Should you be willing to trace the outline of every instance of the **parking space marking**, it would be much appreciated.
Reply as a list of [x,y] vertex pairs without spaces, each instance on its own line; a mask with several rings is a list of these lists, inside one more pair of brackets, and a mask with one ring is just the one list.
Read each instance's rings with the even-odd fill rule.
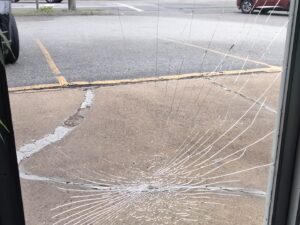
[[202,78],[221,76],[234,75],[241,75],[255,73],[278,73],[282,71],[282,67],[264,67],[262,68],[253,69],[237,70],[226,71],[218,72],[194,73],[171,75],[161,76],[155,77],[151,77],[131,79],[111,80],[105,80],[89,82],[87,81],[80,81],[68,83],[64,84],[66,85],[56,84],[33,85],[31,86],[17,87],[9,88],[9,92],[17,92],[30,91],[50,89],[64,88],[70,87],[74,88],[78,87],[95,86],[109,86],[118,85],[133,84],[149,82],[166,81],[183,79]]
[[145,11],[139,8],[134,7],[134,6],[122,3],[118,3],[116,4],[122,7],[128,8],[138,12],[143,12]]
[[64,76],[57,76],[56,78],[61,86],[67,86],[68,84],[68,83],[65,78]]
[[65,78],[61,75],[61,73],[59,69],[56,65],[48,50],[47,49],[39,39],[37,39],[35,40],[37,44],[45,58],[51,71],[56,78],[60,85],[63,86],[68,85],[68,83]]
[[251,59],[235,55],[229,54],[228,53],[213,49],[204,47],[199,45],[189,43],[172,39],[168,38],[159,38],[164,41],[173,42],[173,43],[182,45],[199,49],[210,52],[221,55],[232,58],[239,60],[245,61],[253,63],[264,66],[271,67],[275,67],[275,66],[268,64],[264,62]]
[[29,86],[15,87],[9,88],[9,92],[21,92],[38,90],[55,89],[63,87],[59,84],[57,83],[55,84],[47,84],[33,85]]

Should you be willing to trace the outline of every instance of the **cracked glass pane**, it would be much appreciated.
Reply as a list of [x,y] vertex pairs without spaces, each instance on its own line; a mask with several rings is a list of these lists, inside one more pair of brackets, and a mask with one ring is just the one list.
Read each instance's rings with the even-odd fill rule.
[[184,0],[122,0],[118,1],[76,0],[76,11],[68,11],[68,0],[51,4],[41,1],[37,12],[35,3],[24,0],[12,4],[19,31],[20,45],[20,57],[16,63],[7,67],[8,78],[17,145],[17,152],[27,224],[112,224],[116,225],[127,224],[167,224],[258,225],[263,224],[268,192],[269,169],[273,167],[273,139],[276,135],[275,120],[278,115],[279,95],[288,23],[289,0]]

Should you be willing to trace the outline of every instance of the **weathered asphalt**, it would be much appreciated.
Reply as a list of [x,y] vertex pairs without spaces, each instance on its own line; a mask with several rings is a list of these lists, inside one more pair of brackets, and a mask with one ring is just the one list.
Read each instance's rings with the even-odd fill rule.
[[[266,66],[251,62],[252,59],[265,63],[278,66],[282,65],[288,17],[283,15],[244,15],[239,12],[233,1],[186,1],[182,2],[174,1],[121,1],[117,3],[129,5],[144,10],[140,12],[126,7],[105,7],[110,15],[102,16],[53,16],[17,17],[21,44],[20,58],[16,64],[7,66],[9,86],[14,87],[41,84],[56,83],[56,80],[36,42],[37,39],[41,41],[50,54],[57,67],[68,82],[79,81],[89,81],[138,78],[172,74],[234,70],[244,68],[257,68]],[[89,4],[93,6],[100,4],[112,5],[118,2],[79,1],[78,6]],[[21,1],[12,6],[25,5],[30,3]],[[212,50],[219,50],[218,54],[208,51],[202,47]],[[239,59],[228,57],[228,53],[240,57]]]

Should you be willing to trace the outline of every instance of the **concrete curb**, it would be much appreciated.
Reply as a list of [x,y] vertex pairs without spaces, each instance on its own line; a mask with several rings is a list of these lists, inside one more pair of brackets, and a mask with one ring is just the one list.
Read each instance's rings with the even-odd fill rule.
[[114,15],[114,13],[101,9],[90,9],[87,8],[83,9],[78,9],[75,11],[70,11],[66,9],[52,9],[48,11],[42,11],[41,9],[37,11],[36,9],[12,9],[13,14],[16,16],[86,16],[101,15],[105,16],[110,15]]
[[163,81],[178,80],[185,79],[202,78],[222,76],[241,75],[249,74],[254,73],[277,73],[282,71],[282,67],[268,67],[266,68],[249,69],[241,70],[237,70],[217,72],[195,73],[184,74],[178,75],[170,75],[154,77],[150,77],[133,79],[110,80],[96,81],[91,82],[85,81],[79,81],[61,84],[57,83],[53,84],[44,84],[28,86],[17,87],[9,88],[9,92],[13,93],[14,92],[24,92],[29,91],[46,90],[62,88],[75,88],[95,86],[111,86],[122,85],[142,83],[149,82],[156,82]]

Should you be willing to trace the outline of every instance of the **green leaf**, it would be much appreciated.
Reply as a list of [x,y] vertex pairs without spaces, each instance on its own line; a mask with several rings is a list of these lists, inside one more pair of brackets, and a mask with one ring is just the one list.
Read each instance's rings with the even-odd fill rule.
[[[0,32],[0,35],[2,44],[4,44],[4,48],[5,46],[8,50],[13,56],[14,57],[15,57],[13,52],[11,48],[10,42],[7,38],[3,32]],[[5,63],[3,62],[2,62],[3,64]]]
[[[4,44],[7,49],[12,52],[9,41],[3,33],[4,32],[0,31],[0,38],[1,44]],[[4,64],[3,54],[2,50],[4,49],[0,49],[0,63]],[[4,128],[8,133],[9,131],[8,129],[2,121],[1,119],[0,122],[0,127]],[[0,132],[0,139],[4,142],[5,142],[2,134]],[[3,43],[2,41],[3,39]]]
[[[0,127],[3,127],[8,133],[9,131],[7,127],[6,127],[4,123],[0,120]],[[0,134],[0,138],[4,143],[5,141],[1,133]]]
[[4,123],[0,120],[0,126],[2,126],[8,133],[9,131],[7,127],[6,127]]

